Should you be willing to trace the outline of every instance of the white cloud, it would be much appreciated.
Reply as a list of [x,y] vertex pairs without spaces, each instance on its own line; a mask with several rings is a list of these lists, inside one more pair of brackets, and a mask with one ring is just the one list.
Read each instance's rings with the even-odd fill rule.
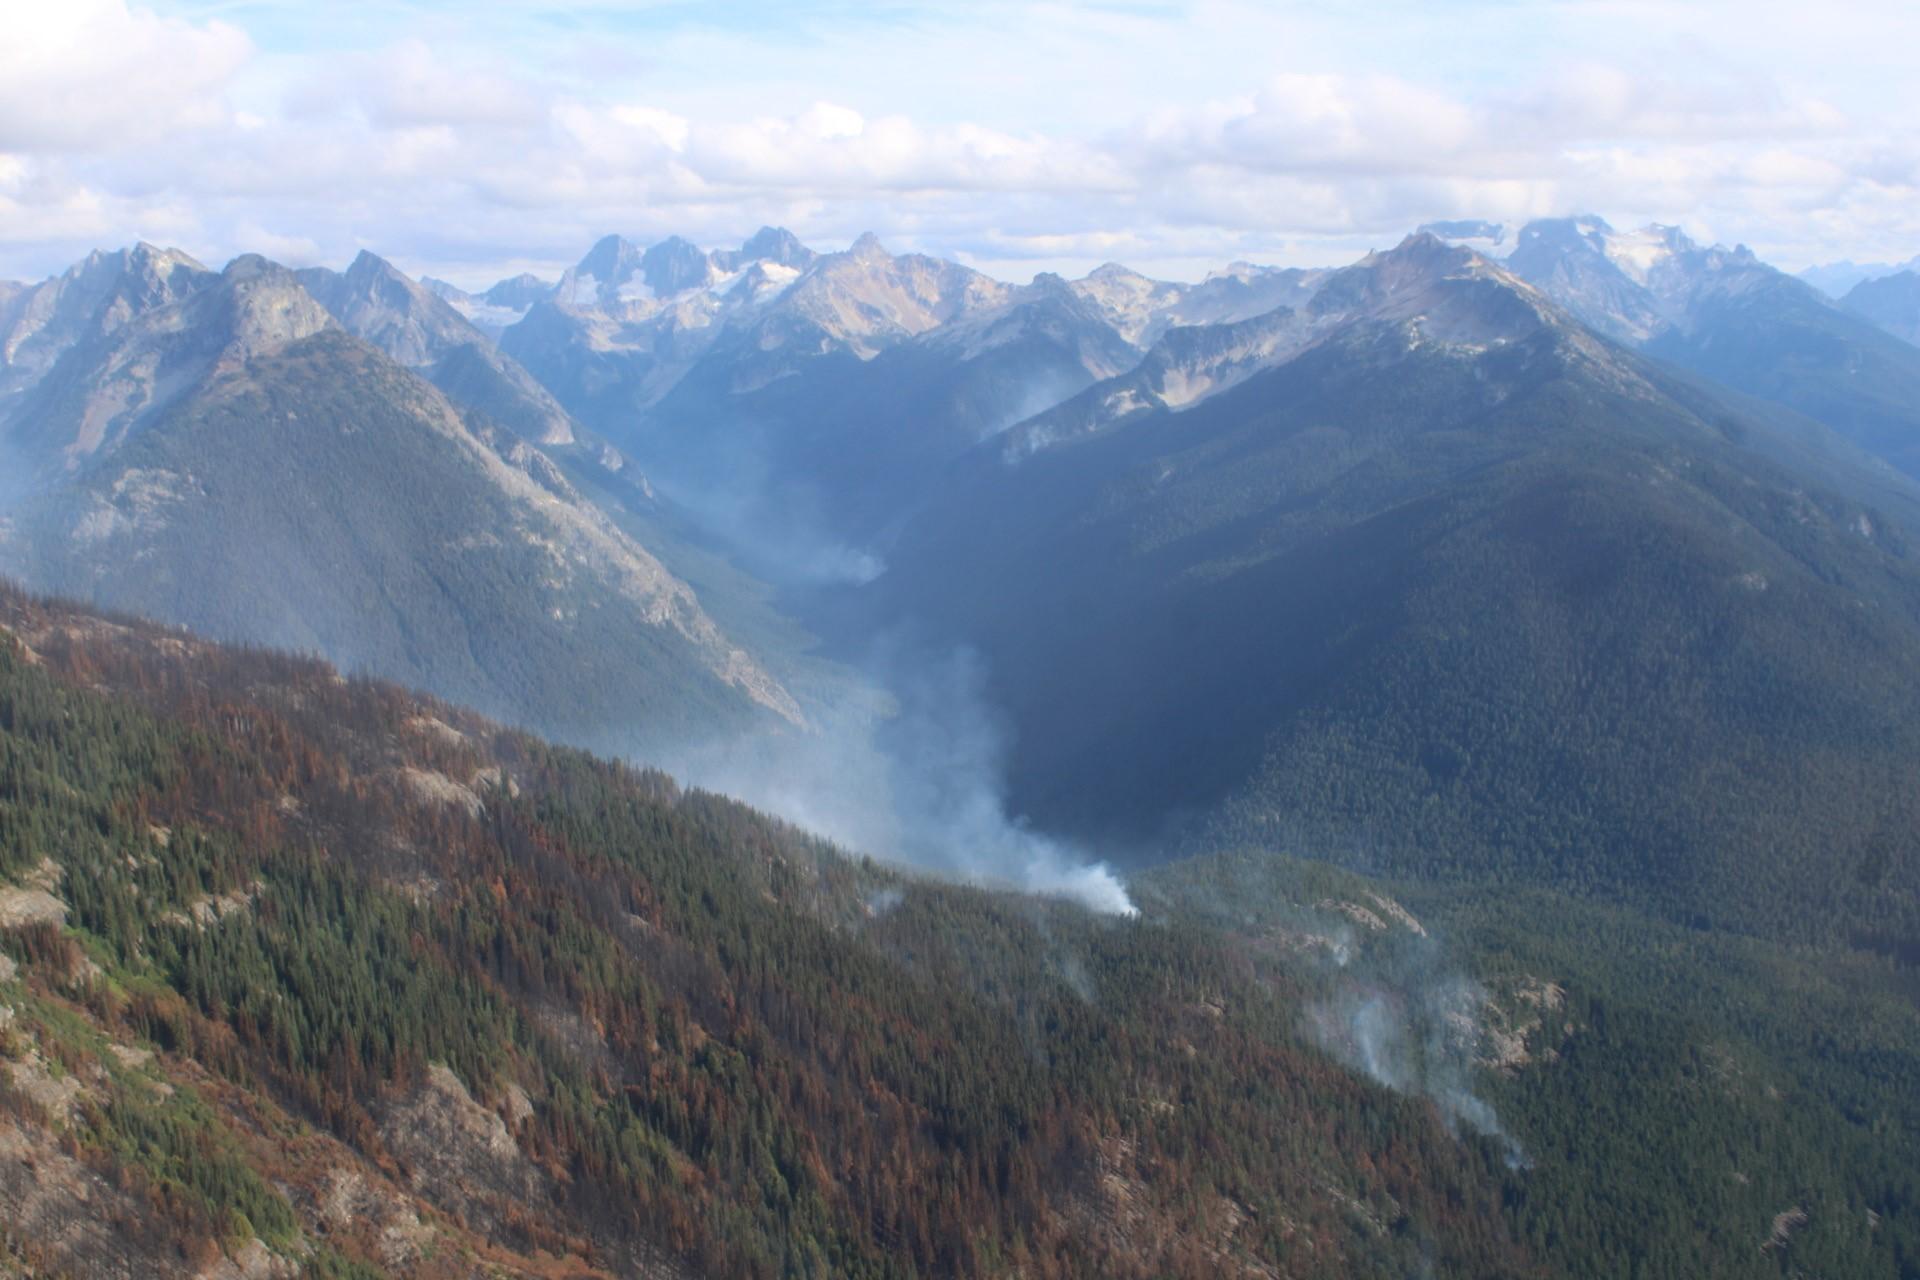
[[[563,263],[605,230],[720,242],[774,221],[831,244],[873,227],[896,246],[933,249],[1006,269],[1083,266],[1111,256],[1193,276],[1228,258],[1333,261],[1436,216],[1520,218],[1594,209],[1623,222],[1656,217],[1746,241],[1789,262],[1841,256],[1903,258],[1920,249],[1920,135],[1886,109],[1906,80],[1892,48],[1918,24],[1894,5],[1853,16],[1827,15],[1827,28],[1775,0],[1662,7],[1636,0],[1566,0],[1538,7],[1474,0],[1443,7],[1388,0],[1365,20],[1320,4],[1177,0],[1171,10],[1068,4],[920,5],[893,21],[785,9],[764,31],[693,19],[620,34],[514,19],[533,4],[422,19],[425,7],[347,6],[378,38],[342,48],[332,9],[252,8],[249,31],[106,0],[33,7],[0,54],[0,276],[51,270],[88,240],[119,241],[171,227],[186,247],[214,260],[284,238],[305,256],[344,260],[366,243],[412,263]],[[569,18],[633,17],[615,7]]]
[[127,6],[122,0],[57,0],[10,6],[0,44],[0,149],[15,151],[108,151],[133,144],[151,143],[178,129],[218,125],[228,114],[222,91],[252,50],[243,31],[219,22],[196,25]]

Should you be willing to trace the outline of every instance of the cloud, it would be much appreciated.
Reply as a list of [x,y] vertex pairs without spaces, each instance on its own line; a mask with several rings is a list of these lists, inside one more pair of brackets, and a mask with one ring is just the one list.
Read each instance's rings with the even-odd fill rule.
[[[1906,76],[1857,55],[1872,30],[1920,36],[1914,17],[1888,5],[1830,31],[1784,4],[1656,6],[1623,0],[1566,0],[1539,7],[1478,0],[1438,8],[1390,0],[1365,20],[1320,5],[1193,0],[1146,6],[909,3],[879,11],[801,4],[740,21],[681,7],[506,5],[456,13],[437,5],[327,7],[172,5],[172,16],[116,0],[34,7],[0,53],[1,276],[54,269],[85,235],[115,241],[174,225],[185,247],[213,261],[251,247],[247,231],[267,227],[341,261],[368,244],[421,269],[490,262],[562,266],[604,231],[722,243],[772,221],[829,245],[877,228],[893,245],[954,255],[1007,272],[1083,268],[1109,257],[1194,276],[1226,259],[1337,262],[1436,216],[1513,219],[1596,209],[1619,221],[1670,220],[1783,257],[1907,258],[1920,244],[1920,136],[1892,125]],[[245,14],[246,32],[207,13]]]
[[11,7],[0,44],[0,152],[95,152],[153,143],[179,129],[216,126],[229,116],[223,91],[253,50],[250,40],[240,29],[217,21],[198,25],[129,6],[121,0],[62,0]]

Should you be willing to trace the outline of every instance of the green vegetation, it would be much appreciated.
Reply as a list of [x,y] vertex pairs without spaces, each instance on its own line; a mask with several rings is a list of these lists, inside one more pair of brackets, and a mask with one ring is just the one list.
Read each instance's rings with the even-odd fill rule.
[[[517,1249],[581,1253],[610,1266],[648,1250],[680,1255],[699,1272],[736,1275],[1211,1274],[1219,1256],[1272,1259],[1331,1274],[1403,1269],[1428,1256],[1459,1274],[1519,1274],[1524,1264],[1498,1212],[1508,1174],[1491,1144],[1459,1143],[1424,1106],[1359,1081],[1301,1040],[1284,987],[1246,989],[1245,1015],[1225,1022],[1194,1011],[1242,982],[1232,950],[1203,932],[1092,919],[1070,908],[901,882],[734,804],[529,740],[365,682],[337,683],[324,667],[242,651],[171,654],[166,633],[56,627],[16,599],[7,620],[39,658],[0,652],[9,869],[59,854],[73,931],[8,935],[22,968],[104,1028],[260,1094],[384,1168],[433,1159],[398,1119],[442,1063],[488,1108],[521,1089],[533,1108],[514,1136],[536,1199],[487,1192],[489,1161],[463,1176],[481,1202],[460,1207],[472,1229]],[[193,1198],[177,1157],[202,1139],[135,1109],[103,1105],[87,1130],[104,1159],[153,1165],[155,1190]],[[464,778],[500,768],[479,812],[418,795],[400,769]],[[286,1224],[237,1190],[230,1208],[271,1242]],[[103,979],[75,987],[81,946],[105,959]],[[408,727],[430,713],[467,735]],[[904,896],[890,911],[869,900],[889,887]]]
[[1413,346],[1392,327],[1356,332],[1182,413],[1155,413],[1009,468],[988,456],[912,531],[871,593],[872,617],[911,620],[980,649],[1016,731],[1009,771],[1014,806],[1043,826],[1152,861],[1172,838],[1187,852],[1255,846],[1437,881],[1562,888],[1686,922],[1808,940],[1920,938],[1920,577],[1912,491],[1786,430],[1616,352],[1603,367],[1553,333],[1472,356]]
[[[1531,1061],[1517,1069],[1481,1072],[1474,1082],[1527,1159],[1506,1207],[1522,1240],[1559,1275],[1668,1277],[1807,1275],[1906,1277],[1920,1273],[1920,1175],[1913,1158],[1920,1113],[1920,972],[1882,956],[1833,947],[1805,947],[1682,927],[1554,892],[1482,885],[1380,884],[1320,864],[1250,853],[1204,858],[1154,871],[1135,887],[1144,901],[1179,907],[1253,943],[1300,924],[1302,903],[1388,892],[1417,913],[1502,1007],[1539,1019],[1525,1043]],[[1322,971],[1321,983],[1404,984],[1410,979],[1394,964],[1395,938],[1385,938],[1347,968]],[[1513,997],[1541,980],[1559,987],[1565,998],[1546,1010]],[[1763,1251],[1777,1216],[1804,1212],[1787,1245]],[[1437,957],[1423,940],[1398,957],[1426,979]]]
[[1800,281],[1777,275],[1756,287],[1729,291],[1702,304],[1687,325],[1662,332],[1647,350],[1738,390],[1788,406],[1823,423],[1911,476],[1920,476],[1920,349],[1876,328],[1875,323],[1833,306]]
[[[1139,882],[1140,920],[903,879],[720,798],[545,744],[310,662],[208,646],[7,595],[0,638],[0,867],[16,881],[55,859],[70,922],[0,934],[21,975],[9,1053],[51,1063],[80,1082],[67,1140],[167,1224],[176,1253],[257,1236],[326,1276],[382,1273],[376,1237],[328,1225],[315,1208],[346,1173],[416,1194],[447,1247],[415,1261],[421,1275],[458,1274],[461,1258],[567,1256],[612,1272],[675,1256],[697,1273],[750,1276],[1207,1275],[1267,1265],[1286,1275],[1766,1276],[1792,1272],[1909,1277],[1920,1256],[1911,1138],[1920,1119],[1920,1039],[1912,972],[1890,957],[1727,937],[1549,893],[1386,886],[1449,938],[1442,948],[1396,923],[1376,937],[1340,913],[1384,888],[1327,865],[1254,854],[1173,865]],[[1530,1059],[1499,1072],[1465,1061],[1449,1084],[1492,1103],[1509,1138],[1462,1123],[1435,1086],[1395,1092],[1338,1063],[1315,1018],[1356,994],[1402,1008],[1430,981],[1469,969],[1512,1023]],[[1310,941],[1344,931],[1358,938],[1345,965]],[[1786,1245],[1762,1252],[1776,1215],[1798,1211]],[[144,1067],[113,1059],[111,1043],[159,1050]],[[9,1092],[6,1114],[40,1124],[35,1105]],[[471,1103],[432,1083],[445,1066]]]
[[608,564],[566,520],[592,521],[583,504],[542,506],[504,480],[510,469],[472,434],[487,422],[463,423],[429,385],[343,333],[328,330],[217,378],[172,406],[73,486],[61,488],[20,514],[8,558],[36,586],[184,625],[210,637],[328,655],[348,669],[380,673],[570,741],[633,750],[636,724],[657,744],[754,724],[758,708],[709,669],[713,656],[656,616],[621,566]]

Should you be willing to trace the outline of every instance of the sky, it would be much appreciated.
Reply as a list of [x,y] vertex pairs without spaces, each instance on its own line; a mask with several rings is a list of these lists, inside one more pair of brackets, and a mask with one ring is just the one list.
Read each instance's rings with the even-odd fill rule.
[[249,250],[295,265],[341,265],[367,247],[408,269],[476,287],[523,269],[553,277],[605,233],[735,245],[762,224],[787,225],[818,248],[838,248],[871,229],[892,249],[939,253],[1014,280],[1116,260],[1170,278],[1192,279],[1235,259],[1294,266],[1345,262],[1436,218],[1532,218],[1597,211],[1618,226],[1677,222],[1702,242],[1744,243],[1787,269],[1837,260],[1902,261],[1920,253],[1920,6],[1904,3],[1588,0],[1380,0],[1376,3],[1125,0],[782,2],[327,0],[0,0],[0,279],[39,279],[93,249],[150,239],[218,264]]

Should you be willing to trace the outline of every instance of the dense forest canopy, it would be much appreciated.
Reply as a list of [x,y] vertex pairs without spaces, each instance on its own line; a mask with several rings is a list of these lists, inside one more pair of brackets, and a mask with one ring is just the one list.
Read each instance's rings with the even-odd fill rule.
[[[1022,1275],[1911,1275],[1919,1257],[1912,1145],[1920,1097],[1920,1029],[1911,956],[1702,933],[1537,889],[1490,893],[1370,882],[1326,865],[1255,853],[1204,858],[1136,879],[1137,919],[902,875],[723,799],[493,726],[473,715],[332,669],[7,592],[0,608],[0,879],[6,882],[3,1130],[32,1157],[0,1174],[13,1266],[50,1272],[171,1274],[254,1250],[322,1275],[455,1274]],[[63,1183],[95,1189],[93,1229],[53,1230]]]

